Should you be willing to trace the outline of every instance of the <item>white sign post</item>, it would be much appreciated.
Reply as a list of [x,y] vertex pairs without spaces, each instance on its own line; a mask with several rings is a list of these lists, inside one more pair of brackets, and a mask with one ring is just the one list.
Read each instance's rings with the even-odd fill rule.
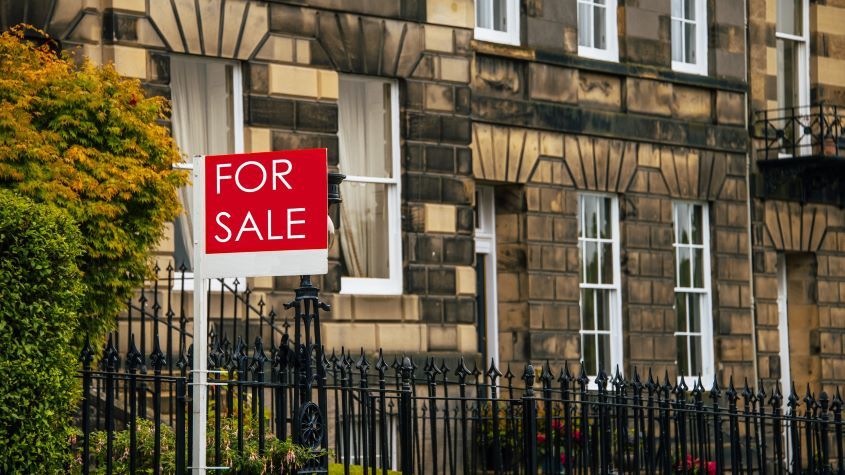
[[208,356],[207,279],[228,277],[275,276],[327,273],[328,264],[327,211],[327,149],[306,150],[208,156],[195,156],[193,160],[193,186],[194,294],[193,298],[192,427],[193,435],[191,468],[194,475],[206,474],[208,470],[228,470],[230,467],[211,467],[207,465],[206,450],[208,379]]

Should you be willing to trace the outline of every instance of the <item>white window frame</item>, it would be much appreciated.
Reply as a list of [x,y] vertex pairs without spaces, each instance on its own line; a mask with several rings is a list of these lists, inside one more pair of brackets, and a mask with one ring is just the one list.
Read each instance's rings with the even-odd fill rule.
[[[608,375],[614,374],[617,368],[624,374],[623,349],[623,336],[621,296],[620,239],[619,213],[618,198],[614,195],[595,193],[580,193],[578,207],[578,238],[579,260],[579,323],[580,327],[579,332],[581,351],[581,361],[583,365],[584,335],[593,335],[608,334],[610,346],[610,368],[602,368]],[[599,243],[611,243],[613,263],[613,282],[609,284],[584,283],[585,255],[583,251],[583,243],[588,241]],[[602,289],[611,291],[611,314],[609,318],[610,330],[584,330],[581,321],[583,308],[582,289]],[[584,197],[594,197],[611,200],[611,238],[584,238]],[[595,389],[595,379],[591,380],[590,387]],[[598,375],[590,374],[591,379]],[[599,259],[601,255],[601,250],[599,246]],[[599,325],[594,324],[594,329]],[[599,269],[601,265],[599,260]]]
[[[505,0],[506,14],[505,12],[507,31],[501,31],[490,28],[479,27],[477,20],[479,2],[491,2],[497,0],[475,0],[474,18],[476,19],[476,25],[474,31],[474,37],[478,40],[518,46],[520,45],[520,17],[519,0]],[[490,10],[492,16],[492,7]]]
[[[677,341],[677,336],[701,336],[701,382],[707,389],[711,386],[715,375],[714,346],[713,337],[712,314],[711,261],[711,245],[709,225],[709,207],[706,202],[686,201],[674,201],[673,206],[673,247],[675,271],[675,295],[682,294],[700,294],[699,323],[700,332],[690,332],[687,323],[687,331],[681,332],[675,330],[674,335]],[[690,214],[688,218],[692,224],[692,211],[694,206],[699,206],[702,211],[702,244],[682,244],[679,239],[678,214],[681,204],[689,205]],[[694,250],[701,250],[703,264],[702,287],[695,287],[694,278],[694,270],[690,277],[690,287],[683,287],[679,286],[680,267],[679,250],[683,248],[690,249],[690,259],[694,266]],[[687,387],[692,388],[699,379],[699,375],[679,375],[678,381],[683,380]],[[691,361],[689,346],[687,344],[687,362]],[[676,319],[678,309],[675,303]]]
[[[244,153],[243,81],[241,63],[238,61],[229,61],[211,60],[222,62],[232,66],[232,90],[233,124],[233,145],[234,153]],[[224,278],[222,283],[217,279],[209,279],[206,289],[211,292],[222,292],[224,289],[223,283],[234,288],[234,281],[237,279],[241,285],[245,288],[247,281],[245,277],[233,277],[231,278]],[[195,287],[194,284],[194,273],[186,271],[184,275],[184,289],[182,285],[182,278],[174,279],[172,290],[176,291],[193,292]],[[192,157],[186,157],[187,163],[192,170]],[[198,59],[195,61],[202,61]]]
[[[810,13],[808,0],[802,0],[802,35],[796,35],[777,31],[777,17],[775,23],[775,33],[776,39],[791,41],[796,43],[799,58],[798,59],[799,72],[797,71],[798,77],[799,101],[798,108],[805,109],[809,114],[810,96],[810,80],[809,73],[810,69],[809,54],[810,47],[809,24],[809,19]],[[800,147],[809,147],[811,138],[806,136],[804,141]],[[779,158],[791,158],[793,155],[789,153],[779,152]],[[784,73],[778,70],[776,76],[781,77]],[[775,55],[777,58],[777,42],[775,45]],[[776,2],[775,8],[777,9],[777,0],[772,0]],[[783,107],[779,102],[778,108]]]
[[[684,18],[671,16],[670,28],[674,27],[676,21],[694,24],[696,27],[695,44],[697,61],[694,63],[672,60],[672,70],[693,74],[704,75],[708,75],[708,31],[707,8],[707,0],[695,0],[695,16],[696,20],[688,20]],[[684,36],[682,31],[680,37],[683,43]]]
[[[388,262],[389,278],[374,278],[341,276],[341,294],[373,295],[401,295],[403,290],[402,269],[401,228],[401,187],[399,111],[399,89],[397,81],[365,76],[345,75],[345,80],[378,81],[390,84],[391,136],[391,152],[392,178],[387,178],[346,175],[345,182],[352,182],[390,185],[387,187],[388,207]],[[338,136],[342,133],[339,127]]]
[[[606,8],[605,22],[606,38],[606,47],[605,49],[581,45],[579,40],[578,51],[578,55],[583,57],[605,61],[618,62],[619,58],[618,49],[617,8],[617,0],[608,0],[605,6],[596,4],[593,0],[577,0],[578,29],[581,29],[580,8],[580,4],[585,4],[590,5],[593,9],[602,7]],[[580,39],[580,30],[578,36]]]
[[495,208],[494,189],[489,186],[476,186],[477,201],[476,205],[478,218],[475,230],[475,253],[484,255],[485,284],[485,309],[486,349],[488,361],[492,359],[498,366],[499,361],[498,346],[497,285],[496,240],[495,231]]

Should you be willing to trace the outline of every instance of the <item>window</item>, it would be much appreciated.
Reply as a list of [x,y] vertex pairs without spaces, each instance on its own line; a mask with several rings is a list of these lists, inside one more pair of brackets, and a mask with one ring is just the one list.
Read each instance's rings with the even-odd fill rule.
[[586,194],[580,197],[579,210],[579,248],[581,257],[580,301],[581,317],[581,347],[582,361],[589,375],[597,375],[599,368],[608,373],[614,371],[617,366],[622,370],[622,338],[620,286],[618,204],[616,197]]
[[707,75],[707,33],[706,0],[672,0],[671,8],[672,66],[674,70],[703,75]]
[[[184,162],[191,163],[194,155],[243,153],[243,118],[241,66],[235,62],[175,55],[170,56],[170,83],[172,102],[172,134],[182,153]],[[184,211],[176,220],[174,228],[175,246],[174,259],[177,267],[183,263],[192,270],[193,246],[193,234],[191,222],[192,194],[190,185],[180,189],[180,197]],[[193,274],[186,274],[185,290],[193,290]],[[220,281],[212,280],[211,291],[221,290]],[[231,286],[234,279],[225,279],[226,283]],[[181,279],[177,279],[177,284],[181,289]]]
[[679,377],[683,377],[690,388],[700,375],[704,384],[712,381],[714,373],[712,342],[712,325],[711,321],[709,228],[707,206],[696,203],[676,202],[673,207],[674,221],[674,242],[676,273],[675,295],[677,358]]
[[340,207],[339,240],[342,261],[345,271],[341,279],[341,292],[375,295],[402,294],[399,171],[398,89],[395,82],[355,76],[341,75],[339,85],[339,170],[346,175],[341,191],[343,199]]
[[476,263],[476,320],[478,340],[478,350],[482,357],[482,361],[487,363],[494,359],[498,365],[498,324],[497,311],[498,301],[497,296],[495,214],[494,188],[489,186],[478,186],[476,190],[475,241]]
[[519,15],[519,0],[476,0],[475,5],[476,21],[475,38],[479,40],[516,45],[520,44]]
[[[809,105],[809,45],[808,26],[809,9],[807,0],[777,0],[776,40],[777,74],[776,80],[778,109],[788,109],[782,116],[789,117],[802,114],[801,108]],[[784,123],[775,125],[784,129],[783,144],[784,148],[783,155],[790,157],[793,149],[792,145],[799,141],[803,133],[801,124],[786,122],[790,119],[784,119]]]
[[611,61],[618,61],[618,46],[616,8],[618,0],[578,0],[578,31],[579,55],[596,59]]

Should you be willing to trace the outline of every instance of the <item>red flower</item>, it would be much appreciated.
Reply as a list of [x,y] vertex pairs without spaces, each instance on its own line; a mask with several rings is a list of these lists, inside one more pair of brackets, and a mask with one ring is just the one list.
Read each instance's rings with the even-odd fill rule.
[[579,429],[575,429],[573,433],[573,438],[576,443],[580,443],[581,441],[581,433]]
[[561,464],[565,464],[566,462],[566,455],[565,453],[561,453],[560,456],[560,460]]
[[557,420],[553,420],[552,423],[552,429],[557,432],[561,432],[563,428],[563,424],[559,421]]
[[711,462],[707,462],[706,467],[708,475],[714,475],[717,473],[716,468],[716,462],[714,461],[709,461]]
[[537,440],[538,444],[542,444],[546,441],[546,437],[544,434],[540,433],[538,433],[537,436]]

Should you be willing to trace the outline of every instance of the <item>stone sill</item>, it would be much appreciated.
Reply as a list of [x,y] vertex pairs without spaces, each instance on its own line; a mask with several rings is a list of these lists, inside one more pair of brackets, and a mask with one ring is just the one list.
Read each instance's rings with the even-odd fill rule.
[[747,89],[747,83],[742,80],[722,79],[674,71],[670,69],[662,69],[651,66],[637,65],[604,61],[585,58],[572,54],[565,54],[508,45],[486,42],[473,39],[470,45],[476,53],[510,58],[525,61],[533,61],[558,66],[574,68],[581,70],[631,77],[660,80],[677,84],[734,92],[745,93]]

